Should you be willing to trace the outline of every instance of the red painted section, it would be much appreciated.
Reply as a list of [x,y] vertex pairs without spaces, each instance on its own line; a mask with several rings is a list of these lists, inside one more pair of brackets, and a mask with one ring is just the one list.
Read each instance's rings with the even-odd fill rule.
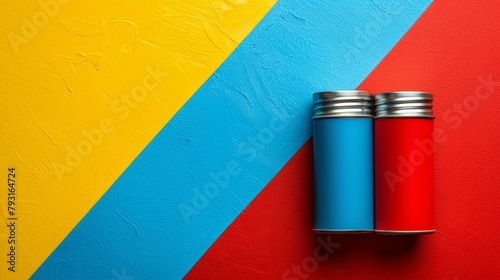
[[434,190],[433,131],[433,120],[420,118],[382,118],[374,120],[374,174],[375,216],[375,230],[396,231],[424,231],[434,230]]
[[391,52],[358,88],[374,92],[397,90],[422,90],[432,92],[435,98],[435,131],[441,138],[435,145],[435,214],[437,230],[435,234],[416,237],[408,236],[348,235],[320,236],[312,233],[312,149],[310,141],[302,148],[212,246],[187,275],[186,279],[280,279],[358,279],[500,279],[500,56],[500,25],[498,19],[500,7],[496,1],[436,1],[423,15]]

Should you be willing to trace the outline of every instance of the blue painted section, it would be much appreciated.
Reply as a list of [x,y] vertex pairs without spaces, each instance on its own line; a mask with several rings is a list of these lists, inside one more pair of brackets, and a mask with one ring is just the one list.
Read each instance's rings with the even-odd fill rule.
[[160,132],[34,274],[33,279],[51,279],[59,275],[70,275],[80,279],[118,279],[116,273],[123,279],[174,279],[183,277],[219,236],[297,151],[311,135],[311,93],[328,89],[355,89],[395,44],[426,8],[430,2],[403,3],[393,6],[380,4],[376,1],[317,1],[313,2],[280,0],[245,40]]
[[313,120],[314,175],[315,185],[315,191],[314,195],[315,201],[315,220],[314,229],[321,231],[372,231],[374,227],[373,163],[373,123],[371,118],[328,118]]

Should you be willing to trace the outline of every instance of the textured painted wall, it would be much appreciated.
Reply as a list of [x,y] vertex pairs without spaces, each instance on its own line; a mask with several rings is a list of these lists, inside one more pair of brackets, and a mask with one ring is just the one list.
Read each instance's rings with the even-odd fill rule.
[[320,236],[312,233],[312,150],[311,141],[307,142],[270,183],[220,237],[188,274],[186,279],[231,279],[243,277],[249,279],[447,279],[500,279],[499,201],[500,189],[500,136],[497,128],[500,121],[498,110],[500,103],[500,26],[496,19],[499,9],[495,1],[466,2],[448,1],[435,1],[425,12],[395,47],[357,88],[374,92],[405,89],[431,91],[435,97],[435,130],[437,134],[435,152],[435,196],[437,232],[432,235],[416,237],[406,236],[349,235]]
[[[310,136],[311,92],[328,88],[352,88],[357,86],[395,44],[428,5],[424,2],[413,4],[404,2],[397,6],[360,2],[356,3],[321,1],[306,3],[299,1],[283,1],[276,4],[250,34],[150,143],[37,271],[34,278],[44,278],[55,272],[75,274],[71,267],[78,267],[79,274],[99,277],[103,267],[126,267],[130,274],[150,279],[166,275],[175,278],[184,276],[210,246],[262,189]],[[356,44],[359,36],[372,36],[369,49],[366,41],[359,45],[361,52],[347,49],[350,44]],[[385,20],[376,37],[366,31],[370,25],[381,25],[376,20]],[[96,260],[83,263],[79,261],[90,255],[98,256]],[[63,260],[67,260],[65,269],[59,263]],[[351,28],[365,33],[348,32]],[[343,76],[335,77],[336,68]],[[335,11],[344,11],[335,17]]]
[[[500,120],[496,108],[500,103],[500,27],[494,19],[500,10],[493,1],[465,3],[442,1],[277,1],[137,1],[79,2],[57,1],[10,3],[0,19],[1,51],[0,100],[0,138],[0,176],[7,178],[7,168],[15,165],[18,175],[16,237],[17,275],[7,271],[8,263],[1,259],[0,279],[162,279],[324,279],[498,279],[500,263],[498,210],[500,145],[496,127]],[[361,235],[355,236],[324,236],[312,234],[312,153],[310,139],[311,93],[321,90],[353,88],[375,92],[385,90],[426,90],[435,94],[436,131],[441,133],[436,148],[436,235],[417,237]],[[7,188],[0,188],[1,219],[8,225]],[[0,253],[7,258],[9,233],[3,225],[0,234]]]
[[[237,46],[273,5],[273,1],[166,1],[82,1],[42,0],[38,1],[21,1],[5,3],[0,12],[0,161],[2,182],[7,181],[7,167],[16,166],[18,180],[16,213],[17,219],[17,270],[15,274],[7,270],[6,257],[1,258],[0,279],[24,279],[29,278],[165,124]],[[78,273],[77,265],[64,258],[45,278],[75,278],[75,274],[63,274],[65,266],[71,272]],[[7,228],[2,225],[0,233],[0,252],[3,257],[10,251]],[[7,186],[0,188],[0,211],[2,219],[7,225]],[[113,270],[121,267],[104,267],[98,271],[100,276],[109,279]],[[112,207],[111,211],[120,219],[120,210]],[[99,257],[88,255],[85,259],[98,261]],[[77,261],[85,264],[84,258]]]

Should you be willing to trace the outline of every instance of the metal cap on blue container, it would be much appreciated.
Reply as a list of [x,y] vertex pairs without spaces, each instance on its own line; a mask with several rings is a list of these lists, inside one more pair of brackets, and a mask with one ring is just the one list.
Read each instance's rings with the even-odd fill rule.
[[314,93],[313,98],[313,119],[346,117],[353,118],[370,118],[373,116],[372,109],[372,97],[370,93],[364,91],[352,90],[343,90],[339,91],[327,91]]

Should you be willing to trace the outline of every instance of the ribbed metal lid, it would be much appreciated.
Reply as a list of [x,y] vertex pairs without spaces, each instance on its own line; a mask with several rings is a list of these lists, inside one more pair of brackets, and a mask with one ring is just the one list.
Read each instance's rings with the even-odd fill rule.
[[327,91],[314,93],[313,98],[313,119],[326,118],[349,117],[356,117],[369,118],[373,117],[372,110],[372,98],[371,94],[363,91],[351,90],[342,90],[340,91]]
[[395,92],[387,92],[376,94],[374,96],[374,119],[381,118],[406,117],[429,118],[434,118],[432,110],[432,105],[433,97],[431,93],[416,91],[399,91]]

